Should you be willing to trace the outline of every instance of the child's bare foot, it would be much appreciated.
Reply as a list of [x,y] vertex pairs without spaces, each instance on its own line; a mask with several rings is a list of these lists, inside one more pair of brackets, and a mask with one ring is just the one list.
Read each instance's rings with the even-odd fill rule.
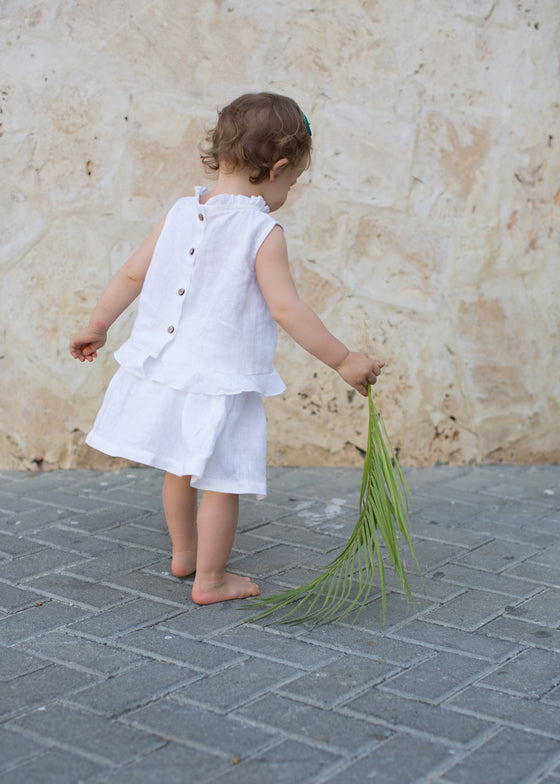
[[195,578],[192,590],[192,599],[195,603],[203,605],[234,599],[241,599],[260,594],[258,586],[246,577],[225,573],[222,580],[218,582]]
[[172,574],[177,577],[186,577],[194,573],[196,569],[196,551],[187,550],[181,552],[173,551],[171,567]]

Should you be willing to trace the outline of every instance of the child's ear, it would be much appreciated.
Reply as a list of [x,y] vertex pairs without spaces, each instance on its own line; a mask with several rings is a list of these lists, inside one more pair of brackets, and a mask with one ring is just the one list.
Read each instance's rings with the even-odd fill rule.
[[283,158],[274,163],[269,173],[269,178],[272,182],[280,175],[289,164],[289,160],[287,158]]

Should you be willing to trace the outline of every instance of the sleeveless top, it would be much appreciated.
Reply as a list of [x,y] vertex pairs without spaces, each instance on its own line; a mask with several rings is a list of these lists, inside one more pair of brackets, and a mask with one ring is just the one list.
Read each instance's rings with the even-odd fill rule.
[[268,214],[269,209],[262,197],[220,194],[201,204],[200,199],[209,189],[197,187],[194,197],[185,197],[176,202],[168,213],[150,264],[139,299],[138,312],[130,337],[114,354],[121,366],[136,375],[166,384],[173,388],[200,394],[219,395],[255,391],[268,396],[282,393],[286,387],[272,364],[277,341],[277,326],[271,315],[256,278],[255,263],[258,250],[277,222]]

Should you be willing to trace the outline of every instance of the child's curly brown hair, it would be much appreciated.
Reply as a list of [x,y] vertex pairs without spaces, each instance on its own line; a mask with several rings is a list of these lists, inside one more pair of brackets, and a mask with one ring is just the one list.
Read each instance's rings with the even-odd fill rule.
[[293,99],[276,94],[263,92],[242,95],[219,112],[216,127],[209,131],[201,148],[201,158],[205,167],[214,173],[222,168],[230,172],[248,168],[253,172],[249,180],[255,184],[266,180],[274,164],[282,158],[287,158],[291,167],[305,169],[310,165],[312,143],[310,129],[306,117]]

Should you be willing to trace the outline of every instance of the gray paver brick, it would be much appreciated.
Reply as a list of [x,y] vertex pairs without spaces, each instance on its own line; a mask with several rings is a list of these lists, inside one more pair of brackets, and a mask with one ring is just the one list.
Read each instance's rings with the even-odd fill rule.
[[471,568],[462,561],[442,566],[438,573],[443,581],[448,581],[458,585],[468,587],[475,586],[480,589],[509,595],[518,599],[529,597],[540,589],[535,585],[511,575],[509,572],[493,573],[475,568]]
[[557,629],[560,625],[560,589],[550,588],[538,595],[509,610],[509,614],[534,621],[549,625]]
[[376,660],[365,660],[361,657],[343,654],[340,658],[309,673],[303,675],[276,689],[282,694],[290,695],[320,707],[331,707],[342,700],[346,700],[354,693],[382,681],[387,677],[395,673],[397,669],[394,665]]
[[17,583],[30,577],[48,573],[56,569],[60,569],[85,562],[84,556],[55,549],[43,548],[42,550],[18,557],[0,564],[0,578],[9,582]]
[[70,693],[86,686],[95,680],[95,676],[55,664],[52,664],[41,669],[22,674],[19,678],[0,683],[0,715],[4,720],[11,715],[51,701],[63,695]]
[[542,776],[538,778],[539,784],[560,784],[560,772],[555,773],[553,772],[548,775]]
[[[418,599],[433,603],[435,605],[448,600],[462,593],[463,589],[462,585],[442,579],[446,569],[450,568],[448,564],[444,564],[429,572],[419,575],[417,571],[413,571],[414,567],[407,567],[408,572],[407,579],[410,589],[415,601]],[[387,591],[403,595],[403,589],[399,578],[391,567],[386,564],[385,574]]]
[[416,526],[412,517],[411,533],[422,532],[423,539],[431,539],[453,545],[469,548],[481,546],[493,538],[488,534],[476,530],[472,530],[468,525],[459,527],[449,522],[443,522],[431,520],[424,520]]
[[119,577],[125,572],[145,566],[159,559],[161,554],[155,552],[151,552],[142,548],[128,547],[115,544],[111,551],[98,557],[91,558],[77,569],[66,568],[65,571],[69,573],[75,573],[78,577],[82,576],[93,580],[104,581],[109,581],[114,577]]
[[120,506],[115,504],[101,509],[102,504],[86,513],[82,512],[76,513],[65,512],[64,517],[65,521],[70,521],[77,526],[78,529],[86,532],[97,533],[105,531],[124,521],[141,520],[150,513],[146,511],[124,505]]
[[324,747],[335,753],[355,752],[375,744],[379,739],[388,736],[388,729],[371,723],[366,723],[339,713],[312,706],[279,695],[269,694],[238,710],[233,715],[251,720],[259,725],[281,730],[295,739],[304,739],[311,743]]
[[95,637],[101,639],[107,639],[125,633],[141,626],[145,626],[160,621],[176,611],[165,605],[148,599],[139,598],[98,613],[86,619],[69,625],[68,629],[77,634]]
[[167,740],[193,745],[226,760],[232,760],[235,756],[244,757],[277,741],[277,737],[270,731],[257,728],[238,718],[217,714],[198,705],[190,705],[178,702],[171,697],[163,697],[152,704],[134,711],[123,717],[122,721],[128,725],[148,731]]
[[481,628],[481,632],[490,635],[494,635],[499,638],[516,641],[524,644],[552,650],[560,651],[560,631],[556,629],[513,617],[507,616],[500,617]]
[[41,527],[48,526],[55,522],[63,520],[68,514],[68,510],[63,510],[50,506],[41,506],[26,512],[0,516],[1,524],[5,532],[17,535],[27,532],[39,530]]
[[519,503],[519,501],[507,499],[495,501],[486,507],[483,511],[481,516],[481,520],[493,523],[499,523],[514,527],[532,523],[539,518],[545,516],[548,512],[546,506],[528,502]]
[[2,533],[4,534],[0,534],[0,553],[10,556],[17,556],[34,552],[42,549],[42,545],[38,543],[25,538],[20,535],[10,535]]
[[105,609],[129,600],[130,596],[122,591],[91,581],[83,580],[73,575],[59,574],[53,574],[31,580],[27,584],[29,588],[35,590],[41,595],[72,603],[80,604],[88,609],[97,610]]
[[200,704],[207,708],[221,712],[227,712],[268,691],[278,687],[298,674],[300,670],[287,665],[256,658],[249,658],[218,673],[199,678],[197,682],[186,687],[175,689],[172,695],[174,700]]
[[2,774],[2,784],[31,784],[36,781],[42,784],[73,784],[92,781],[108,770],[107,766],[99,764],[72,753],[67,750],[51,749],[38,756],[25,762],[14,770],[6,771]]
[[519,730],[507,728],[501,731],[445,773],[445,778],[454,784],[470,784],[474,781],[492,781],[498,781],[504,784],[518,784],[529,776],[538,772],[546,762],[558,753],[558,743],[554,740]]
[[[140,706],[169,691],[200,678],[200,674],[186,667],[154,661],[146,661],[145,663],[74,693],[66,698],[70,702],[108,716],[116,716]],[[146,689],[146,683],[151,685],[148,693]]]
[[480,684],[530,697],[539,697],[546,693],[550,688],[560,682],[560,669],[557,654],[546,650],[531,649],[520,653],[517,657],[509,661],[482,679]]
[[21,497],[10,493],[2,492],[0,495],[0,511],[4,514],[19,513],[29,511],[33,512],[41,506],[37,501],[33,501],[25,497]]
[[326,553],[336,548],[340,549],[346,544],[346,538],[326,534],[319,531],[302,528],[295,530],[293,526],[288,525],[283,522],[272,522],[251,530],[254,539],[277,543],[291,544],[296,539],[300,547],[307,547],[322,553]]
[[46,660],[74,666],[96,674],[108,676],[139,663],[143,659],[134,653],[111,646],[105,643],[95,642],[60,630],[47,633],[32,639],[27,640],[14,647],[14,651],[27,651]]
[[68,493],[63,490],[47,486],[43,488],[37,487],[35,483],[29,483],[27,487],[27,497],[30,502],[44,503],[74,512],[85,512],[98,509],[100,504],[98,499],[92,499],[82,495],[78,495],[74,493]]
[[455,524],[467,521],[474,517],[477,513],[477,506],[472,503],[461,503],[454,500],[445,501],[439,499],[434,503],[433,498],[423,501],[415,502],[415,507],[412,508],[411,520],[416,520],[420,523],[427,522],[431,522],[447,524],[451,523]]
[[530,558],[528,560],[529,563],[536,563],[546,565],[546,566],[557,567],[560,560],[560,542],[557,541],[550,546],[540,550]]
[[406,667],[430,657],[432,652],[425,647],[409,642],[405,642],[368,630],[341,624],[334,626],[325,626],[305,630],[300,639],[314,641],[334,651],[356,654],[368,658],[374,658],[389,662]]
[[[242,604],[236,601],[227,604],[223,603],[202,607],[192,604],[186,612],[179,613],[162,623],[161,627],[174,633],[185,634],[197,638],[204,638],[218,631],[231,628],[238,625],[243,616],[238,609]],[[231,609],[236,609],[235,613],[231,613]]]
[[382,688],[431,702],[440,702],[450,694],[477,677],[481,677],[488,671],[488,662],[481,660],[446,652],[441,652],[429,659],[390,679],[383,684]]
[[47,747],[43,743],[27,737],[3,725],[0,728],[0,770],[4,770],[8,767],[13,765],[18,761],[26,760],[42,753]]
[[309,548],[289,546],[282,544],[276,544],[256,554],[251,554],[235,559],[232,563],[237,573],[256,579],[273,575],[281,572],[294,563],[305,562],[309,557]]
[[384,617],[381,597],[377,598],[365,605],[353,623],[357,628],[383,630],[388,632],[391,627],[398,625],[435,605],[434,602],[422,597],[414,596],[414,607],[402,593],[388,592],[386,599],[386,613]]
[[[288,568],[274,575],[273,579],[278,585],[278,591],[282,591],[287,588],[296,587],[306,583],[318,575],[311,564],[307,566],[298,566]],[[263,587],[263,579],[259,578],[258,583],[261,590],[261,594],[264,594]],[[317,566],[323,565],[328,561],[323,561],[323,564]],[[273,580],[266,580],[270,583]],[[235,562],[232,567],[235,568]]]
[[[552,587],[560,588],[560,567],[548,566],[529,560],[510,568],[507,573],[520,578],[543,585],[543,584]],[[557,524],[558,529],[560,532],[560,525]]]
[[45,667],[48,663],[41,659],[30,654],[27,654],[15,648],[0,646],[0,680],[5,681],[9,680],[25,673]]
[[[145,493],[140,492],[135,488],[130,489],[125,486],[115,488],[111,488],[101,494],[99,499],[93,493],[88,499],[98,505],[101,499],[105,502],[123,504],[130,508],[139,510],[140,511],[157,512],[161,509],[161,495],[159,492]],[[92,508],[96,508],[94,504]]]
[[[559,495],[558,472],[546,466],[533,466],[519,472],[515,483],[504,481],[498,482],[487,487],[486,492],[499,495],[506,498],[525,500],[533,500],[532,495],[557,505]],[[552,491],[554,495],[546,495],[545,490]]]
[[255,756],[246,762],[242,761],[228,770],[221,776],[216,779],[216,784],[261,784],[266,780],[279,784],[294,784],[294,782],[310,782],[318,775],[337,763],[340,757],[328,751],[315,749],[293,740],[287,740],[270,749]]
[[194,639],[174,634],[158,625],[152,628],[142,629],[122,636],[115,642],[121,647],[165,661],[188,666],[198,671],[210,673],[225,666],[239,662],[247,658],[247,654],[242,653],[204,641]]
[[[451,560],[459,557],[467,552],[467,548],[460,546],[414,536],[414,547],[418,560],[422,565],[422,569],[427,571],[446,563]],[[402,557],[410,562],[407,571],[413,572],[414,563],[412,558],[408,556],[405,545],[402,545],[401,550]]]
[[557,704],[560,708],[560,686],[559,686],[546,693],[544,700],[553,704]]
[[532,547],[525,542],[523,543],[492,540],[465,555],[460,559],[460,563],[491,572],[496,573],[508,568],[511,564],[524,560],[531,555],[538,552],[538,548]]
[[431,780],[429,773],[452,758],[453,750],[428,740],[400,733],[388,739],[373,751],[349,766],[325,780],[329,784],[362,784],[376,778],[384,784],[411,784],[415,782]]
[[256,536],[251,532],[238,532],[236,535],[234,545],[232,552],[236,556],[252,554],[260,552],[274,546],[277,542]]
[[158,784],[163,781],[167,784],[186,784],[186,775],[196,776],[195,781],[213,781],[215,776],[224,769],[225,765],[223,760],[201,750],[178,744],[167,744],[146,754],[139,760],[127,765],[108,775],[103,779],[103,783],[114,784]]
[[503,724],[527,729],[560,738],[560,707],[540,701],[528,699],[482,687],[475,684],[449,700],[446,705],[454,709]]
[[321,646],[316,646],[309,642],[301,641],[285,634],[256,626],[239,626],[234,629],[216,634],[212,638],[212,643],[223,645],[250,654],[266,657],[305,669],[314,668],[335,658],[336,654]]
[[[241,532],[251,531],[254,527],[259,527],[264,523],[283,518],[291,515],[291,510],[285,506],[280,506],[269,501],[255,501],[244,498],[240,498],[240,513],[238,530]],[[269,500],[270,494],[267,498]]]
[[114,546],[112,542],[105,540],[85,531],[77,530],[70,519],[61,523],[43,528],[36,532],[28,534],[27,541],[41,547],[47,546],[91,557],[96,557],[104,553],[109,553]]
[[470,633],[462,630],[427,622],[421,619],[414,619],[391,634],[394,638],[421,642],[433,649],[442,651],[446,650],[461,653],[469,653],[477,657],[491,661],[498,661],[517,652],[519,647],[503,640],[488,637],[483,633],[492,626],[492,623],[482,629],[482,633]]
[[[496,480],[496,471],[481,469],[475,467],[472,471],[462,472],[457,477],[452,477],[445,483],[445,487],[454,493],[458,491],[463,491],[474,492],[476,498],[479,491],[495,486]],[[420,472],[420,476],[423,477],[423,472]]]
[[182,609],[187,605],[195,606],[190,599],[190,595],[192,587],[192,580],[185,580],[172,577],[170,573],[170,558],[166,564],[165,575],[155,574],[150,570],[138,570],[121,575],[114,576],[111,580],[111,586],[121,586],[129,592],[148,597],[154,597]]
[[104,533],[104,537],[106,538],[105,545],[112,541],[144,547],[151,550],[157,550],[163,553],[170,552],[171,544],[169,536],[164,522],[160,522],[160,526],[161,530],[154,530],[143,526],[141,519],[140,524],[136,524],[127,522],[112,528]]
[[37,601],[44,599],[41,595],[29,590],[5,584],[0,584],[0,609],[6,612],[16,612],[35,605]]
[[425,613],[425,618],[430,621],[440,622],[467,631],[475,631],[490,620],[504,612],[512,603],[512,596],[476,589],[466,589],[463,593],[438,607]]
[[393,729],[410,728],[439,740],[444,739],[451,744],[468,744],[487,732],[493,725],[489,720],[453,712],[417,699],[407,698],[377,689],[369,689],[362,694],[344,703],[344,707],[351,715],[366,717],[388,725]]
[[86,618],[90,616],[89,611],[53,600],[49,600],[37,606],[33,606],[0,619],[0,643],[8,645],[33,637],[42,632],[58,628],[73,622],[80,618]]
[[98,761],[116,764],[131,760],[141,753],[146,753],[162,745],[163,741],[145,732],[124,726],[114,721],[109,722],[97,715],[68,705],[54,704],[12,720],[9,726],[17,727],[42,739],[74,750]]

